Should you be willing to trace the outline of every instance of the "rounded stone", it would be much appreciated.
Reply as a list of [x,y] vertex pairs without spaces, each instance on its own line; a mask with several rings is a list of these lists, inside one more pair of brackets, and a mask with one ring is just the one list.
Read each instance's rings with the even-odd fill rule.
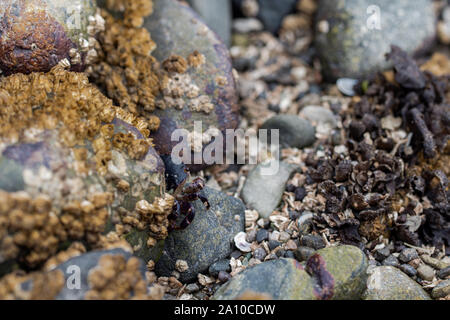
[[283,162],[279,162],[276,160],[272,160],[269,162],[260,164],[255,167],[249,174],[244,185],[241,195],[248,208],[256,210],[262,218],[268,218],[270,215],[276,208],[280,202],[284,191],[286,183],[291,175],[296,170],[296,166]]
[[210,266],[208,270],[209,274],[213,276],[214,277],[218,277],[219,272],[222,271],[226,271],[224,272],[231,271],[230,261],[227,259],[223,259],[214,263]]
[[370,272],[370,275],[367,281],[367,290],[364,295],[364,300],[430,300],[429,296],[418,283],[413,280],[397,268],[390,266],[381,266],[373,268]]
[[434,269],[427,265],[423,264],[422,263],[417,269],[418,276],[424,280],[428,281],[432,281],[434,278]]
[[355,247],[349,246],[327,248],[317,251],[304,265],[295,260],[282,258],[265,262],[249,268],[238,274],[216,292],[213,299],[222,300],[237,299],[246,292],[252,292],[266,295],[276,300],[354,299],[359,299],[364,291],[367,277],[366,271],[368,264],[367,259],[362,251]]
[[82,71],[87,63],[86,58],[89,54],[89,50],[95,50],[90,39],[94,37],[97,32],[101,31],[103,21],[96,16],[96,0],[80,0],[75,3],[71,0],[34,0],[30,1],[12,0],[3,0],[0,9],[0,69],[6,76],[15,73],[47,72],[61,60],[66,59],[70,62],[72,71]]
[[357,78],[362,78],[374,72],[380,71],[389,67],[384,55],[390,51],[390,45],[394,44],[411,54],[419,52],[429,46],[435,37],[436,30],[435,26],[436,22],[432,1],[428,0],[407,1],[373,0],[339,0],[333,1],[321,0],[318,6],[315,45],[323,66],[324,75],[332,81],[342,77]]
[[288,115],[284,114],[275,116],[266,121],[261,127],[261,129],[265,129],[269,131],[272,130],[279,130],[279,142],[281,147],[286,148],[292,147],[301,149],[302,148],[309,146],[313,144],[315,140],[315,130],[308,120],[302,119],[297,116],[293,115]]
[[232,242],[234,235],[244,230],[245,207],[240,200],[210,188],[207,187],[201,192],[208,200],[211,206],[210,211],[206,209],[201,201],[197,201],[193,203],[196,214],[192,223],[185,230],[176,230],[170,233],[165,242],[163,253],[157,263],[155,270],[158,275],[165,276],[169,276],[175,268],[175,264],[177,260],[185,260],[190,268],[180,274],[180,281],[190,281],[196,278],[198,273],[204,272],[210,265],[219,260],[225,258],[231,253],[232,247]]
[[444,298],[449,295],[450,295],[450,280],[446,280],[441,282],[437,285],[437,286],[433,288],[432,293],[432,297],[436,299]]

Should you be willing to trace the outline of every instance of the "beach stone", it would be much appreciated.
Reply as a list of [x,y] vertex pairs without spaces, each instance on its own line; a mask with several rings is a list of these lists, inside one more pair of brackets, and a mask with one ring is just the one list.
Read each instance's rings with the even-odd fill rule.
[[439,278],[444,279],[450,276],[450,267],[447,267],[443,269],[438,272],[438,274]]
[[330,110],[320,106],[306,106],[301,110],[300,115],[303,118],[311,122],[312,123],[316,123],[325,125],[332,129],[337,127],[337,122],[334,113]]
[[259,260],[262,261],[263,261],[267,254],[265,250],[262,248],[257,248],[253,253],[254,258]]
[[264,25],[265,29],[275,34],[279,29],[281,25],[283,18],[294,11],[296,6],[297,0],[279,0],[275,1],[271,0],[258,0],[260,9],[257,17],[261,20]]
[[300,240],[300,245],[312,248],[316,250],[318,250],[326,247],[324,240],[323,239],[323,238],[317,235],[303,235]]
[[374,256],[376,260],[381,261],[382,261],[388,257],[390,256],[390,251],[388,247],[383,247],[385,248],[378,249],[374,252]]
[[264,262],[255,266],[248,268],[232,278],[229,282],[221,287],[212,299],[223,300],[237,299],[244,293],[248,291],[269,295],[272,299],[279,300],[355,299],[359,299],[365,289],[365,285],[367,278],[366,270],[368,265],[367,259],[362,251],[352,246],[329,247],[318,251],[304,265],[293,259],[283,258]]
[[315,250],[309,247],[299,246],[297,249],[294,253],[295,258],[299,261],[302,262],[308,260],[315,252]]
[[267,129],[270,133],[270,130],[275,129],[279,129],[279,135],[280,143],[281,147],[286,148],[292,147],[301,149],[302,148],[307,147],[313,144],[315,140],[315,130],[310,122],[297,116],[293,115],[282,114],[273,117],[266,121],[261,127],[261,129]]
[[238,18],[233,20],[233,31],[239,33],[245,33],[261,31],[264,28],[260,20],[253,18]]
[[[236,84],[233,74],[233,68],[227,46],[222,41],[199,17],[189,6],[174,0],[153,0],[154,13],[144,20],[144,27],[151,33],[152,39],[158,46],[151,54],[159,61],[164,61],[173,54],[186,58],[196,50],[205,57],[205,63],[196,68],[189,68],[183,76],[190,76],[192,84],[199,88],[199,96],[206,96],[215,108],[209,113],[198,111],[192,111],[189,106],[192,101],[189,97],[182,98],[185,103],[183,109],[175,108],[156,109],[152,114],[159,117],[161,121],[160,128],[152,136],[155,148],[161,155],[170,155],[173,147],[180,141],[172,141],[171,136],[175,129],[183,129],[193,133],[195,122],[201,122],[203,133],[210,128],[215,128],[222,132],[228,129],[235,129],[238,125],[239,120],[237,98]],[[206,166],[206,162],[201,164],[190,165],[190,169],[200,169]],[[228,1],[214,0],[217,4]],[[227,14],[218,11],[214,16],[218,14]]]
[[398,267],[400,266],[400,262],[398,260],[394,255],[390,255],[390,256],[383,260],[382,263],[383,265],[388,266]]
[[166,240],[162,254],[155,267],[155,272],[161,276],[169,276],[175,268],[175,264],[177,260],[185,260],[190,268],[180,274],[180,281],[190,281],[196,279],[198,273],[204,272],[215,262],[219,260],[224,259],[231,253],[233,237],[238,233],[244,231],[245,213],[245,207],[240,200],[213,189],[207,187],[201,192],[209,201],[211,206],[210,210],[206,210],[202,202],[198,200],[193,204],[196,212],[196,215],[192,223],[184,230],[176,230],[170,233]]
[[390,266],[381,266],[373,268],[370,272],[370,275],[367,281],[367,290],[364,295],[364,300],[430,300],[429,296],[418,283],[413,280],[397,268]]
[[217,33],[224,43],[229,47],[231,40],[231,5],[230,1],[216,0],[188,0],[188,2],[196,12],[198,12],[207,25],[216,33]]
[[436,31],[436,20],[431,0],[421,0],[404,2],[400,1],[380,0],[339,0],[333,1],[321,0],[318,5],[315,46],[322,63],[324,75],[328,80],[333,81],[340,77],[363,78],[374,72],[384,70],[390,66],[385,59],[385,54],[390,52],[390,45],[395,44],[410,54],[418,53],[429,47],[435,37]]
[[[280,202],[284,191],[286,183],[291,175],[296,170],[296,166],[275,160],[271,160],[270,164],[263,163],[256,166],[249,174],[244,185],[241,195],[248,208],[256,210],[262,218],[268,218],[270,215],[276,208]],[[278,170],[268,170],[269,166],[276,169],[278,166]]]
[[434,269],[427,265],[423,264],[417,268],[417,270],[418,276],[424,280],[431,281],[433,280],[434,276]]
[[398,258],[401,262],[406,263],[419,257],[417,251],[413,248],[406,248],[402,250]]
[[441,282],[435,287],[434,287],[431,294],[434,299],[438,299],[443,298],[449,295],[450,295],[450,280],[446,280]]
[[404,264],[400,266],[400,269],[406,274],[411,277],[413,277],[417,275],[417,270],[412,266],[408,264]]
[[269,232],[265,229],[259,229],[256,234],[256,241],[259,243],[268,239],[269,237]]

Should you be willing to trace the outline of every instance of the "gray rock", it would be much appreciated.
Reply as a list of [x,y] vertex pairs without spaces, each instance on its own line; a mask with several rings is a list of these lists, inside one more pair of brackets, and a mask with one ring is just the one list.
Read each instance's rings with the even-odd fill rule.
[[390,253],[390,251],[388,247],[385,247],[381,249],[377,249],[374,253],[374,257],[379,261],[383,261],[385,259],[389,257]]
[[225,44],[229,46],[231,41],[231,4],[229,1],[219,0],[187,0],[194,10],[198,12],[209,27],[218,34]]
[[384,259],[382,263],[384,266],[388,266],[399,267],[400,265],[400,264],[398,260],[394,255],[390,255],[388,258]]
[[430,300],[429,296],[418,283],[413,280],[397,268],[389,266],[379,266],[381,267],[376,267],[370,270],[370,275],[367,281],[367,290],[364,295],[364,300]]
[[443,269],[438,272],[438,274],[439,278],[444,279],[450,276],[450,267],[447,267]]
[[325,75],[330,81],[342,77],[359,78],[364,77],[373,72],[382,70],[390,66],[385,59],[385,54],[389,52],[391,44],[395,44],[411,54],[418,52],[429,46],[435,36],[435,26],[436,20],[431,0],[404,1],[378,0],[339,0],[333,1],[321,0],[318,6],[316,33],[316,48],[323,65]]
[[400,266],[400,269],[406,274],[411,277],[413,277],[417,275],[417,270],[412,266],[408,264],[404,264]]
[[312,122],[329,126],[330,128],[334,128],[338,125],[337,124],[335,116],[332,111],[323,107],[319,106],[306,106],[301,110],[300,115],[300,116],[309,121]]
[[300,245],[303,246],[309,247],[314,249],[317,250],[324,248],[326,246],[324,241],[321,236],[315,235],[305,235],[301,237],[300,241]]
[[278,170],[271,170],[267,171],[267,164],[259,164],[249,173],[241,194],[242,198],[247,205],[248,208],[257,210],[262,218],[268,218],[270,215],[276,208],[280,202],[285,189],[285,185],[291,174],[296,170],[296,166],[275,160],[272,160],[269,165],[273,168],[278,167]]
[[214,263],[210,266],[208,270],[209,274],[213,276],[213,277],[217,277],[220,271],[231,271],[230,261],[227,259],[223,259]]
[[417,270],[418,276],[424,280],[431,281],[433,280],[434,276],[434,269],[427,265],[423,264],[417,268]]
[[262,248],[257,248],[254,252],[253,254],[254,258],[259,260],[262,261],[263,261],[267,254],[265,250]]
[[194,206],[196,211],[196,215],[192,223],[185,230],[178,230],[171,232],[166,240],[162,255],[158,261],[155,268],[155,272],[159,275],[169,276],[174,269],[176,260],[185,260],[188,264],[189,268],[187,271],[180,273],[180,281],[190,281],[196,278],[198,273],[203,272],[212,264],[216,261],[226,258],[231,252],[232,248],[231,243],[233,239],[234,235],[244,230],[244,218],[245,207],[240,200],[210,188],[206,187],[202,192],[208,199],[211,205],[210,211],[206,209],[200,201],[195,201]]
[[416,249],[412,248],[407,248],[403,249],[398,258],[398,259],[404,263],[406,263],[419,257],[417,252]]
[[281,25],[283,18],[290,13],[294,11],[296,6],[297,0],[258,0],[260,9],[259,11],[258,18],[264,23],[265,29],[275,34],[279,29]]
[[309,247],[299,246],[297,249],[294,253],[296,259],[301,262],[308,260],[315,252],[315,250]]
[[257,232],[256,237],[256,241],[259,243],[268,239],[269,237],[269,232],[265,229],[259,229]]
[[191,283],[186,286],[184,291],[187,293],[192,293],[196,292],[200,290],[199,286],[195,283]]
[[[238,299],[246,290],[267,295],[276,300],[305,300],[328,299],[359,299],[364,291],[367,278],[366,270],[368,265],[367,259],[362,251],[352,246],[342,246],[340,247],[332,247],[320,250],[308,260],[307,264],[302,264],[295,260],[283,258],[264,262],[255,266],[248,268],[234,277],[217,291],[213,298],[219,300]],[[321,286],[317,285],[320,280]]]
[[433,298],[437,299],[446,297],[446,296],[450,295],[450,280],[447,280],[440,282],[437,286],[433,288],[432,293],[431,293]]
[[273,250],[281,245],[282,244],[278,241],[274,240],[269,240],[268,245],[269,249],[272,250]]
[[314,143],[315,139],[315,129],[307,120],[299,118],[298,116],[293,115],[282,114],[273,117],[266,121],[261,127],[261,129],[266,129],[269,131],[272,129],[278,129],[280,142],[281,147],[285,148],[292,147],[299,148],[303,148],[309,146]]

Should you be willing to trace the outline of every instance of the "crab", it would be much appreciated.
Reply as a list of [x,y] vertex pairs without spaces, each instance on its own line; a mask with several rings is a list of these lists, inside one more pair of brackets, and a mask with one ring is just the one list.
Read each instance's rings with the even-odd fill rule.
[[[186,184],[189,176],[184,165],[177,165],[173,163],[170,156],[162,156],[166,169],[166,183],[168,190],[176,189],[173,194],[175,200],[172,211],[172,213],[168,216],[169,224],[169,231],[174,230],[182,230],[188,227],[192,222],[195,216],[195,210],[192,203],[197,200],[201,200],[208,211],[210,208],[210,204],[207,198],[199,193],[205,188],[205,181],[200,177],[195,178],[192,182]],[[183,220],[178,225],[177,222],[180,216],[184,216]]]

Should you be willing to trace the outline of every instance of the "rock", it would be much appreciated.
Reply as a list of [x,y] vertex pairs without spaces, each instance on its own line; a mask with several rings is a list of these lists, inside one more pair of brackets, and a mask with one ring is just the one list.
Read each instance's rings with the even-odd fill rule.
[[317,235],[303,235],[300,240],[300,245],[303,246],[309,247],[314,249],[317,250],[324,248],[326,246],[324,241],[323,238]]
[[257,19],[251,18],[239,18],[233,20],[233,31],[239,33],[247,33],[260,31],[264,28],[263,27],[262,23]]
[[[96,7],[95,0],[80,0],[76,4],[69,0],[36,0],[28,1],[10,0],[0,6],[0,66],[0,71],[5,75],[16,73],[47,72],[61,60],[66,59],[71,63],[71,71],[83,71],[90,56],[89,50],[95,51],[94,45],[95,35],[104,28],[103,19],[96,15]],[[18,32],[18,26],[22,26],[26,33],[22,34]],[[94,34],[88,34],[88,27],[92,28]],[[11,5],[13,9],[10,14]]]
[[346,78],[341,78],[336,81],[336,83],[337,87],[342,94],[352,97],[356,95],[356,93],[354,89],[356,85],[360,82],[356,79]]
[[422,261],[431,266],[439,270],[443,269],[450,266],[450,264],[446,262],[445,261],[430,257],[431,256],[426,255],[422,255],[421,257]]
[[256,240],[259,244],[260,243],[263,241],[268,240],[269,236],[269,232],[265,229],[258,229],[256,236]]
[[395,44],[411,54],[421,51],[430,45],[435,36],[435,17],[431,0],[420,0],[412,2],[406,2],[383,0],[341,0],[335,1],[321,0],[318,6],[315,44],[322,63],[325,77],[332,81],[342,77],[357,78],[363,78],[374,72],[380,71],[389,67],[384,55],[389,52],[391,44]]
[[276,208],[280,202],[285,189],[285,185],[290,176],[296,169],[296,167],[290,164],[283,162],[279,162],[276,160],[272,160],[269,166],[265,163],[257,165],[249,174],[244,185],[241,195],[248,208],[256,210],[262,218],[268,218],[270,215]]
[[417,270],[412,266],[408,264],[404,264],[400,266],[400,269],[406,274],[411,277],[413,277],[417,275]]
[[384,259],[382,263],[383,265],[388,266],[399,267],[400,265],[399,261],[398,260],[394,255],[390,255],[388,258]]
[[229,46],[231,41],[231,4],[229,1],[217,0],[188,0],[188,2],[196,12],[198,12],[207,25],[214,31],[227,46]]
[[336,128],[337,124],[335,116],[332,111],[323,107],[319,106],[306,106],[300,111],[300,116],[305,119],[312,123],[320,124],[328,127],[331,129]]
[[223,283],[228,281],[232,278],[230,274],[228,272],[220,271],[218,275],[218,277],[219,281]]
[[434,278],[434,269],[427,265],[423,264],[417,268],[417,270],[418,276],[424,280],[428,281],[432,281]]
[[385,248],[378,249],[374,252],[374,256],[378,261],[382,261],[390,256],[390,251],[388,247],[383,247]]
[[294,11],[296,6],[297,0],[279,0],[275,1],[271,0],[258,0],[260,9],[257,17],[261,20],[264,25],[265,29],[275,34],[279,29],[281,25],[283,18]]
[[439,21],[437,30],[439,39],[442,44],[450,45],[450,6],[447,6],[443,11],[442,15],[443,19]]
[[231,271],[230,261],[227,259],[223,259],[214,263],[209,267],[208,271],[210,275],[217,278],[220,271],[224,271],[226,272]]
[[244,223],[245,207],[241,201],[233,197],[228,196],[223,193],[206,187],[201,193],[208,198],[211,205],[210,210],[206,210],[201,201],[195,201],[194,206],[196,211],[196,215],[193,221],[186,229],[173,231],[165,241],[164,249],[161,257],[157,263],[155,270],[158,275],[169,276],[175,268],[175,264],[177,260],[185,260],[189,266],[188,270],[180,273],[180,281],[190,281],[196,278],[198,273],[203,272],[212,264],[218,260],[226,258],[231,252],[232,248],[231,244],[235,235],[244,230]]
[[370,272],[371,273],[367,282],[367,290],[364,295],[364,300],[430,300],[429,295],[424,291],[420,285],[395,267],[387,266],[374,267]]
[[419,257],[417,252],[416,249],[412,248],[406,248],[402,250],[398,258],[398,259],[404,263],[406,263]]
[[444,279],[450,276],[450,267],[447,267],[443,269],[438,272],[438,274],[439,278]]
[[188,284],[185,288],[185,292],[188,293],[192,293],[196,292],[200,290],[199,286],[195,283],[190,283],[192,284]]
[[292,259],[283,258],[264,262],[255,266],[248,268],[234,277],[217,291],[212,299],[221,300],[237,299],[243,294],[249,291],[259,294],[267,295],[276,300],[354,299],[358,299],[364,291],[367,278],[366,270],[368,265],[365,254],[356,247],[348,246],[332,247],[320,250],[308,260],[306,264],[302,264]]
[[281,148],[287,148],[291,147],[300,149],[309,146],[313,144],[315,140],[315,129],[309,122],[294,115],[281,114],[273,117],[266,121],[261,127],[261,129],[267,129],[270,133],[270,130],[275,129],[279,130],[279,140]]
[[[213,31],[204,24],[190,7],[173,0],[153,0],[154,13],[144,20],[144,27],[150,31],[152,38],[157,43],[157,49],[151,54],[160,61],[165,61],[171,54],[176,54],[186,58],[196,50],[205,57],[205,63],[196,68],[191,66],[184,75],[191,78],[191,83],[199,88],[199,96],[204,96],[215,108],[209,113],[198,111],[192,111],[189,105],[199,99],[185,97],[185,107],[181,110],[175,108],[157,109],[153,114],[159,117],[161,121],[159,130],[152,135],[156,150],[162,155],[171,154],[172,149],[179,141],[172,141],[171,136],[175,129],[185,129],[189,132],[194,132],[194,122],[202,121],[202,133],[211,128],[215,128],[223,132],[227,129],[236,129],[239,120],[235,79],[233,75],[231,59],[227,48]],[[216,0],[217,3],[224,2],[225,7],[227,1]],[[198,169],[202,166],[190,166]]]
[[279,241],[273,240],[269,240],[268,245],[269,249],[272,250],[273,250],[278,247],[282,245],[281,244]]
[[309,247],[299,246],[297,249],[294,253],[296,259],[300,262],[302,262],[308,260],[315,252],[315,250]]
[[261,261],[264,261],[264,257],[265,258],[267,254],[265,250],[262,248],[258,248],[253,252],[253,256],[256,260],[257,259]]
[[446,280],[441,282],[435,287],[434,287],[431,294],[434,299],[438,299],[443,298],[449,295],[450,295],[450,280]]

